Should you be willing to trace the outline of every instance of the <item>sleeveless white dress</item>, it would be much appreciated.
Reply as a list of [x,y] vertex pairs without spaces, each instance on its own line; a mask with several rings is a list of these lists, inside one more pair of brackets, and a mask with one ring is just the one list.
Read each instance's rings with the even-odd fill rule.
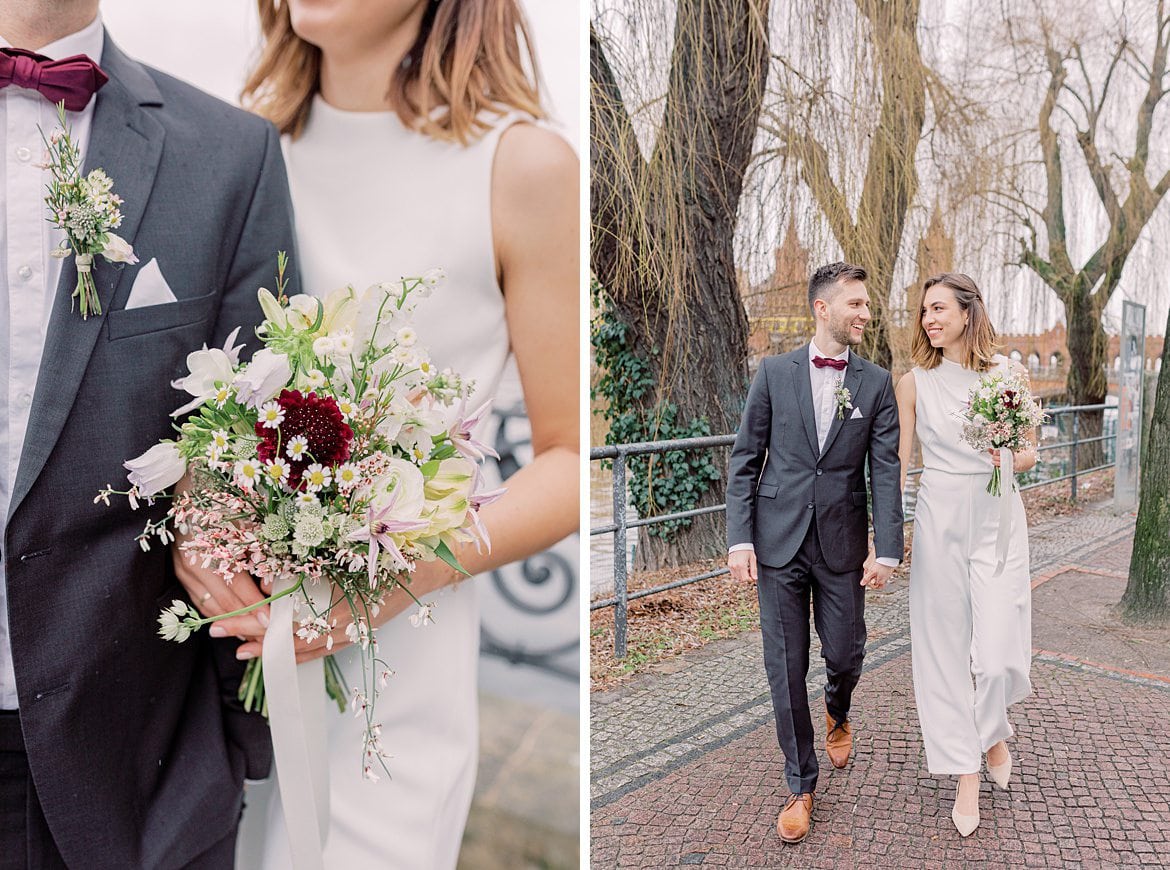
[[[961,439],[962,422],[957,413],[966,406],[969,391],[982,375],[945,359],[934,369],[913,368],[916,390],[916,433],[922,449],[924,467],[915,511],[910,587],[910,612],[913,682],[929,772],[933,774],[954,775],[979,772],[986,749],[1013,734],[1006,708],[1030,694],[1031,636],[1029,550],[1025,511],[1019,492],[1012,493],[1013,517],[1007,562],[1001,575],[995,576],[1000,499],[985,492],[993,467],[989,454],[975,451]],[[1011,361],[996,354],[993,370],[1005,370]]]
[[[440,370],[448,366],[477,384],[468,411],[496,393],[509,351],[503,296],[496,278],[490,208],[492,165],[501,132],[523,117],[508,116],[468,147],[440,142],[405,128],[393,112],[357,113],[337,110],[317,97],[303,136],[284,147],[294,209],[303,291],[321,296],[349,283],[360,291],[377,282],[418,275],[440,265],[448,277],[418,308],[415,322],[419,338]],[[396,672],[375,707],[391,776],[375,783],[361,778],[363,718],[326,709],[331,819],[324,864],[330,870],[452,868],[456,863],[476,775],[478,752],[477,664],[479,647],[479,608],[474,580],[435,593],[434,625],[411,627],[408,610],[378,629],[379,656]],[[239,857],[240,867],[273,870],[290,866],[280,795],[270,786],[266,796],[250,785]],[[350,684],[359,684],[361,662],[352,647],[335,656]],[[262,859],[256,856],[257,818],[264,813]]]

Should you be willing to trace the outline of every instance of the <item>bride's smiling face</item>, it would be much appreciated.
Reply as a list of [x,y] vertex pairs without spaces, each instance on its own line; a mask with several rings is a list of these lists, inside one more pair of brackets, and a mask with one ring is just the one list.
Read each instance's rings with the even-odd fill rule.
[[921,323],[931,345],[936,348],[944,348],[954,345],[960,341],[967,328],[968,314],[960,306],[951,287],[941,283],[931,286],[924,296]]
[[417,28],[429,0],[286,0],[289,4],[292,26],[298,36],[327,53],[361,51],[379,46],[391,39],[405,27]]

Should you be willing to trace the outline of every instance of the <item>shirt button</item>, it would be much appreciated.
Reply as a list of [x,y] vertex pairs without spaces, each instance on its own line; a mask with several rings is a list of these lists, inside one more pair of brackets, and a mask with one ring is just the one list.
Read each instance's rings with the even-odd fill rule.
[[28,392],[24,392],[19,397],[19,401],[22,407],[26,407],[30,405],[32,398],[32,394]]
[[15,156],[22,162],[27,162],[31,159],[32,153],[28,147],[24,146],[20,146],[15,149]]
[[23,265],[18,268],[17,273],[22,280],[28,280],[32,275],[32,270],[30,266],[26,265]]

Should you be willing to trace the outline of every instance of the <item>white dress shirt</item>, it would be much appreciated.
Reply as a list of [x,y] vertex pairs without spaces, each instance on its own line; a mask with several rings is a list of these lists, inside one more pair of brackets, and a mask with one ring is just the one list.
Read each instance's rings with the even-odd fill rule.
[[[837,409],[835,395],[836,388],[844,381],[845,369],[838,370],[828,366],[819,368],[812,363],[814,357],[849,362],[850,352],[848,346],[840,354],[830,355],[820,352],[814,341],[810,341],[808,348],[811,392],[818,439],[818,445],[822,452]],[[750,541],[729,547],[729,553],[740,551],[754,551],[754,546]],[[876,562],[889,567],[897,567],[899,560],[883,557],[877,557]]]
[[840,354],[830,356],[820,352],[815,343],[810,341],[809,348],[809,370],[819,448],[822,452],[836,412],[835,391],[838,385],[843,383],[845,370],[838,370],[828,366],[819,369],[812,361],[816,356],[826,359],[844,361],[847,365],[849,361],[849,350],[847,346]]
[[[0,89],[0,212],[0,429],[0,542],[6,530],[8,510],[22,451],[45,340],[50,311],[61,270],[61,261],[49,255],[64,240],[64,232],[48,223],[45,199],[50,172],[41,168],[47,154],[40,132],[48,136],[58,125],[57,108],[37,91],[11,85]],[[4,561],[0,557],[0,709],[15,709],[18,705],[10,642]],[[31,49],[53,60],[83,53],[100,62],[105,39],[100,15],[84,29],[45,46]],[[94,103],[94,99],[80,112],[67,112],[72,138],[84,157],[90,131]],[[11,47],[1,36],[0,46]]]

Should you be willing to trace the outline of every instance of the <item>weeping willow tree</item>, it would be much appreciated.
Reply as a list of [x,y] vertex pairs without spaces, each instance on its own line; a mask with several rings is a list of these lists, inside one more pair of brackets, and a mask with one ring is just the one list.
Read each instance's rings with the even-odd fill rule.
[[[916,154],[927,118],[929,85],[935,81],[923,59],[918,40],[919,0],[855,0],[851,3],[813,3],[820,13],[807,18],[818,31],[805,44],[803,57],[780,64],[776,104],[767,110],[764,126],[771,136],[771,151],[793,165],[846,259],[866,268],[873,317],[865,332],[861,354],[887,369],[892,363],[888,317],[898,259],[908,215],[920,187]],[[853,29],[841,21],[852,12],[864,20],[852,52],[837,54],[832,31]],[[852,70],[837,69],[843,57],[854,59],[858,65]],[[836,92],[842,78],[851,92],[840,98]]]
[[[605,27],[615,16],[597,15],[590,30],[591,268],[603,291],[595,300],[594,348],[609,370],[610,441],[652,440],[735,431],[746,386],[746,318],[738,291],[733,249],[738,204],[758,122],[768,64],[768,0],[679,0],[673,11],[673,37],[664,69],[657,71],[641,40],[614,38]],[[646,515],[720,502],[723,488],[712,485],[722,466],[706,459],[667,454],[632,466],[639,512]],[[640,536],[640,562],[645,568],[681,564],[726,553],[722,520],[715,514]],[[639,95],[664,71],[664,93],[654,96],[651,110],[626,98],[609,54],[628,50],[635,46],[623,72]],[[668,27],[671,10],[649,2],[632,3],[614,26]]]
[[[1151,4],[1125,4],[1105,29],[1091,16],[1103,14],[1095,5],[1090,13],[1071,17],[1063,5],[1046,4],[1040,9],[1035,1],[1017,4],[1009,29],[1018,56],[1033,59],[1046,88],[1032,128],[1032,159],[1039,163],[1044,178],[1039,190],[1031,193],[1024,184],[1010,200],[1020,225],[1018,263],[1036,274],[1052,290],[1063,306],[1070,357],[1067,378],[1068,400],[1075,405],[1103,405],[1108,391],[1107,366],[1108,341],[1103,312],[1121,283],[1127,262],[1170,187],[1170,172],[1163,140],[1170,134],[1166,111],[1168,87],[1167,51],[1170,44],[1170,16],[1164,0]],[[1080,437],[1093,438],[1103,433],[1103,411],[1080,414]],[[1080,455],[1086,467],[1103,463],[1103,443],[1086,444]],[[1079,190],[1091,189],[1097,202],[1086,202]],[[1088,183],[1070,191],[1072,179],[1087,178]],[[1100,215],[1098,220],[1085,222],[1084,214]]]

